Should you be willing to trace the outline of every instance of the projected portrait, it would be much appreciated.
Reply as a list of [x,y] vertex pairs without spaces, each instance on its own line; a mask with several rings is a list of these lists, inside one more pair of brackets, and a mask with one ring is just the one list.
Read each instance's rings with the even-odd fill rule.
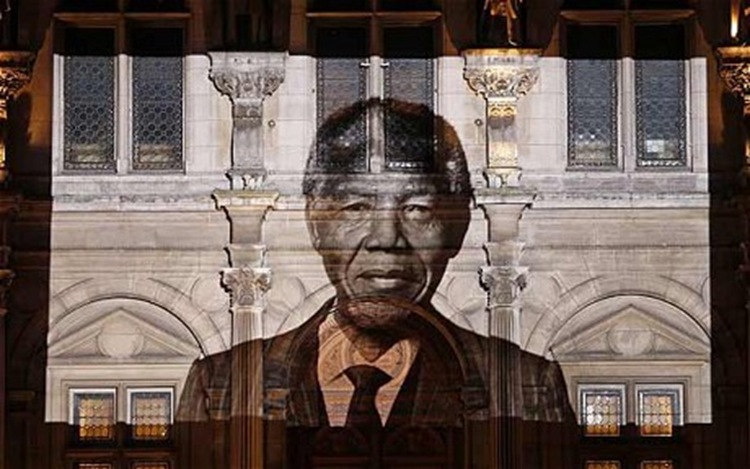
[[[318,130],[304,174],[305,218],[312,246],[319,256],[335,294],[298,328],[263,340],[264,417],[270,422],[269,434],[284,444],[267,443],[267,451],[283,451],[288,467],[326,467],[342,463],[352,467],[396,467],[399,460],[436,467],[479,466],[487,441],[487,421],[511,416],[546,422],[573,420],[561,372],[556,365],[496,338],[489,338],[458,327],[435,308],[432,299],[448,265],[461,248],[470,220],[471,187],[465,154],[453,128],[425,106],[390,100],[372,100],[351,105],[331,115]],[[189,379],[182,406],[198,401],[210,385],[214,393],[231,380],[220,375],[230,370],[225,357],[208,357],[194,367],[190,374],[202,374],[202,380]],[[501,390],[490,385],[490,354],[501,354],[512,363],[518,389],[509,391],[518,415],[501,415]]]

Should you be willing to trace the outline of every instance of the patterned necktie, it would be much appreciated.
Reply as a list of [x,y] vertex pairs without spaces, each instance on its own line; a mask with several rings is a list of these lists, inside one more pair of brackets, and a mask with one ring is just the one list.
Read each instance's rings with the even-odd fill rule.
[[350,367],[344,371],[345,376],[355,385],[355,390],[351,399],[345,425],[349,427],[370,428],[377,427],[381,427],[381,420],[375,404],[375,398],[379,389],[386,383],[392,379],[389,375],[376,367],[367,365],[359,365]]

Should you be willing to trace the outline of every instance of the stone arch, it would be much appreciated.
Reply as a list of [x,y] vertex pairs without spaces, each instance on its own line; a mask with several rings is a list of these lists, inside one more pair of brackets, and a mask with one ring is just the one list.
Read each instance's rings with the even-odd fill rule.
[[183,324],[190,332],[204,355],[214,354],[227,349],[229,345],[224,340],[220,331],[208,313],[195,306],[187,295],[178,289],[158,280],[147,278],[130,279],[121,283],[106,279],[89,279],[78,282],[56,293],[50,300],[50,335],[56,327],[70,315],[87,306],[98,302],[110,300],[127,300],[143,302],[161,310]]
[[525,344],[525,349],[541,355],[547,354],[553,337],[560,328],[572,318],[588,307],[605,299],[624,296],[647,298],[662,302],[683,313],[686,319],[701,329],[706,336],[710,337],[710,309],[700,294],[692,289],[668,277],[657,275],[607,275],[593,278],[574,287],[563,293],[553,307],[545,312],[532,330]]

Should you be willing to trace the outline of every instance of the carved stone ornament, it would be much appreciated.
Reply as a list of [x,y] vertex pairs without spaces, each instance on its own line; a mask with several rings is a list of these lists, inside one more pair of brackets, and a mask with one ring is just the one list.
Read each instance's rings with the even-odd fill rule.
[[254,267],[256,268],[243,267],[241,268],[231,268],[223,270],[223,283],[231,295],[232,310],[236,313],[247,309],[256,310],[261,310],[265,308],[266,294],[271,286],[271,270],[268,268]]
[[286,54],[269,52],[245,52],[243,53],[210,53],[211,63],[210,77],[217,89],[223,94],[228,96],[234,102],[242,101],[243,105],[235,111],[240,113],[244,118],[261,114],[259,107],[264,98],[274,93],[284,80]]
[[720,63],[719,73],[730,91],[743,99],[744,107],[744,114],[750,115],[750,46],[734,46],[732,47],[721,47],[717,49],[717,53]]
[[5,100],[13,97],[22,87],[28,83],[31,77],[31,70],[34,57],[34,53],[18,51],[2,51],[0,54],[0,99]]
[[487,290],[489,297],[489,308],[514,306],[519,297],[520,293],[526,286],[526,268],[520,267],[511,267],[487,266],[481,268],[481,284]]
[[[464,52],[465,65],[464,77],[471,89],[488,99],[499,98],[509,99],[514,102],[520,97],[528,93],[538,80],[539,74],[538,60],[542,51],[535,49],[472,49]],[[508,113],[507,108],[503,112]]]

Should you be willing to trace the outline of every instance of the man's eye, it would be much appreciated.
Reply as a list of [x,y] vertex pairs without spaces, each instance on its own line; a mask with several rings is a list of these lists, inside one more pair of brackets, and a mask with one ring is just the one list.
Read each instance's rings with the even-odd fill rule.
[[425,205],[413,204],[407,204],[402,209],[403,213],[408,217],[413,218],[422,218],[431,216],[432,212],[431,207]]
[[370,207],[367,203],[361,202],[354,202],[356,203],[351,203],[344,206],[342,208],[343,211],[352,212],[358,212],[365,211],[370,209]]

